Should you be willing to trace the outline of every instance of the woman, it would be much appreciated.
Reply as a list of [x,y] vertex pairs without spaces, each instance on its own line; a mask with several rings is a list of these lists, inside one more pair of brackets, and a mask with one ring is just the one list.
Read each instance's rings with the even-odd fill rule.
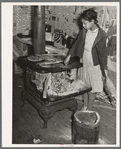
[[101,29],[97,23],[97,12],[96,12],[92,9],[87,9],[89,10],[85,10],[81,15],[81,21],[83,24],[83,28],[80,32],[76,41],[69,52],[67,58],[66,57],[65,62],[70,56],[72,57],[76,56],[80,57],[80,60],[82,57],[83,66],[82,71],[82,75],[81,79],[88,85],[92,87],[92,88],[91,92],[87,93],[86,93],[83,95],[84,99],[84,106],[82,110],[92,110],[95,97],[95,94],[99,92],[103,92],[103,79],[101,79],[106,77],[105,72],[105,71],[107,68],[107,63],[106,44],[106,33]]

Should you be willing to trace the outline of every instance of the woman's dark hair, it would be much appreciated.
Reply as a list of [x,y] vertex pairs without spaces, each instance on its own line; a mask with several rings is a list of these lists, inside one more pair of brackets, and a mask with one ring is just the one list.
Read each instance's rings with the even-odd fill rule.
[[95,25],[98,21],[97,20],[97,11],[96,13],[93,9],[89,9],[84,11],[83,11],[81,15],[81,18],[86,20],[90,21],[94,20]]
[[80,31],[83,29],[83,24],[81,20],[81,16],[78,16],[77,19],[77,25]]

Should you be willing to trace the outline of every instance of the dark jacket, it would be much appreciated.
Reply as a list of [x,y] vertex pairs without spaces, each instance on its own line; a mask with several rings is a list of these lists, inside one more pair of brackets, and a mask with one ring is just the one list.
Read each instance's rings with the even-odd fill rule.
[[[107,69],[107,57],[106,42],[106,34],[99,26],[99,31],[97,36],[94,42],[92,49],[92,57],[94,65],[95,66],[99,64],[100,64],[103,70],[106,69]],[[82,30],[81,30],[78,36],[76,41],[74,43],[70,51],[69,50],[69,55],[70,53],[72,58],[73,57],[77,56],[81,58],[83,57],[84,49],[85,40],[86,34],[86,30],[84,29]]]

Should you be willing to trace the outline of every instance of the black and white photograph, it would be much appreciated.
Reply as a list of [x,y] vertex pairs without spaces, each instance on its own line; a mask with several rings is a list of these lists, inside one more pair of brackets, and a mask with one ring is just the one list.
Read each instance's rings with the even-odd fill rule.
[[21,2],[2,3],[2,18],[1,22],[2,42],[2,105],[2,146],[5,147],[119,147],[120,139],[120,131],[119,127],[120,115],[120,99],[119,78],[120,54],[119,47],[120,19],[119,2],[83,2]]

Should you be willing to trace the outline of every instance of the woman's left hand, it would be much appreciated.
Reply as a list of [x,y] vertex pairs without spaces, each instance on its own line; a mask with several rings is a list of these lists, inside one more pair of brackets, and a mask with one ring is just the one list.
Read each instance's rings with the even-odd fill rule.
[[105,71],[106,78],[108,75],[107,74],[107,70],[105,68],[104,72]]
[[65,58],[64,62],[64,65],[68,65],[71,57],[71,55],[69,55]]

